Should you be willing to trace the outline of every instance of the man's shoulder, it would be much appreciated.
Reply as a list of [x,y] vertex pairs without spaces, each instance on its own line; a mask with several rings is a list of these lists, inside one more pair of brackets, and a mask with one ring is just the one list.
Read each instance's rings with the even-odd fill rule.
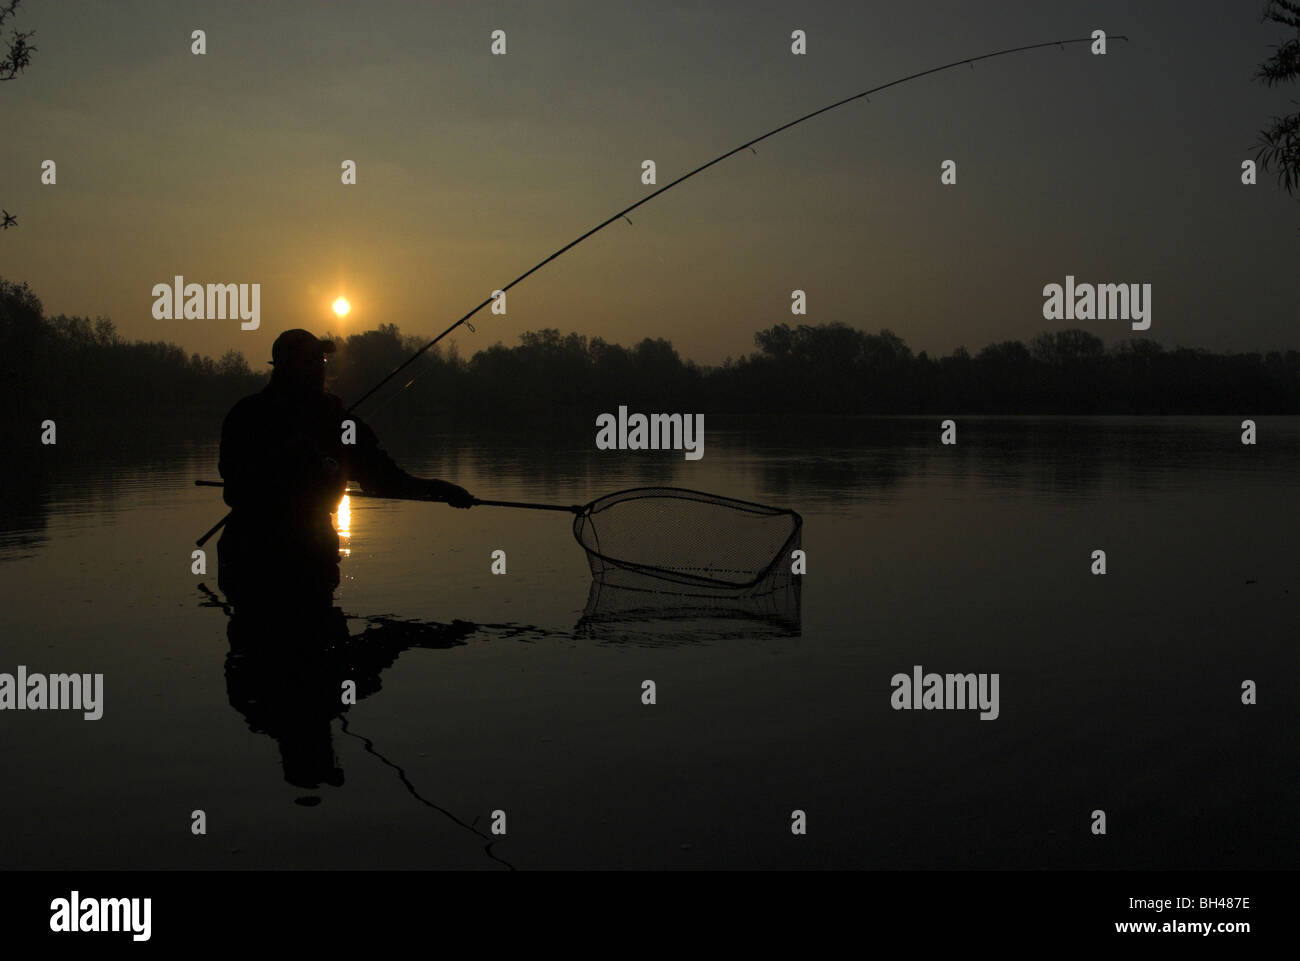
[[[242,398],[233,405],[226,417],[226,424],[241,423],[257,419],[266,419],[287,414],[283,397],[278,396],[268,388],[259,392]],[[293,408],[301,412],[313,410],[332,418],[336,416],[341,418],[346,412],[342,401],[335,394],[323,393],[306,407]]]
[[246,396],[236,402],[227,413],[225,420],[227,424],[241,422],[265,412],[269,405],[269,400],[264,391]]
[[249,407],[254,407],[266,405],[270,399],[267,389],[263,389],[255,393],[247,395],[236,402],[232,409],[241,409]]
[[265,389],[246,396],[237,401],[231,408],[231,413],[261,408],[267,406],[270,400]]

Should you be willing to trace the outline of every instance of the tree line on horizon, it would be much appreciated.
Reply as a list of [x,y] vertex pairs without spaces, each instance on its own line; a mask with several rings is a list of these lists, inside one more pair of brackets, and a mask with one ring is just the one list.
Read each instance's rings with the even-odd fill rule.
[[[1184,347],[1167,350],[1149,338],[1124,339],[1107,348],[1101,339],[1080,328],[1043,332],[1030,340],[993,343],[973,355],[962,346],[942,358],[914,352],[889,329],[872,334],[836,321],[815,326],[780,324],[754,334],[755,351],[710,367],[685,360],[665,338],[646,338],[631,347],[554,329],[526,332],[512,348],[498,342],[462,359],[455,349],[433,348],[361,408],[363,418],[382,413],[385,424],[454,413],[458,420],[509,420],[617,410],[754,414],[1300,414],[1300,350],[1224,354]],[[270,373],[253,371],[240,351],[231,350],[215,360],[164,342],[125,341],[107,318],[48,316],[28,286],[0,280],[0,396],[7,418],[95,413],[220,415],[241,397],[265,387]],[[329,366],[330,389],[350,404],[427,342],[389,325],[339,338]]]

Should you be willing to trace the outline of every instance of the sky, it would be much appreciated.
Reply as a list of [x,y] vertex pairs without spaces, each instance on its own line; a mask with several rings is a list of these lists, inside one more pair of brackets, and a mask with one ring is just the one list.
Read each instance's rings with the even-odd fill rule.
[[[806,111],[930,66],[1041,40],[1127,34],[1099,58],[1083,44],[1035,51],[923,78],[827,113],[718,164],[575,247],[509,292],[505,316],[482,313],[452,338],[462,355],[546,326],[626,344],[661,336],[700,364],[752,352],[754,332],[782,322],[892,329],[915,350],[939,354],[1076,325],[1108,342],[1145,335],[1165,344],[1242,351],[1298,348],[1300,205],[1261,170],[1258,186],[1242,186],[1240,172],[1269,116],[1293,110],[1297,89],[1267,89],[1252,77],[1283,29],[1261,21],[1262,3],[1182,2],[666,3],[117,2],[25,0],[12,25],[36,32],[30,69],[0,87],[0,202],[20,223],[0,236],[0,278],[28,282],[50,312],[110,317],[127,339],[165,340],[213,357],[235,347],[263,370],[275,334],[291,326],[343,335],[387,323],[430,338],[523,271],[654,187],[641,184],[642,160],[656,161],[658,185]],[[1152,284],[1152,328],[1138,335],[1123,321],[1045,321],[1042,288],[1070,274],[1080,282]],[[189,282],[261,284],[261,328],[249,332],[230,319],[154,319],[152,288],[180,274]],[[807,291],[807,316],[791,315],[792,290]],[[940,183],[940,163],[956,160],[957,184]],[[41,163],[56,160],[57,184],[41,185]],[[791,54],[792,30],[806,31],[807,54]],[[354,306],[343,322],[328,307],[342,295]],[[207,54],[191,54],[192,30],[205,30]],[[357,184],[341,184],[342,161],[356,161]],[[506,31],[506,55],[489,51],[495,29]]]

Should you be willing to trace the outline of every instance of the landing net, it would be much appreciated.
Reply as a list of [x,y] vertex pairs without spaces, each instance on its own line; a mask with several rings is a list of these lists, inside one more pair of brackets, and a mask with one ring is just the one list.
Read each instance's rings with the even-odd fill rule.
[[705,597],[755,596],[788,587],[793,551],[799,548],[803,520],[796,512],[712,494],[679,488],[647,487],[623,491],[595,500],[574,518],[574,536],[586,551],[593,578],[601,586]]

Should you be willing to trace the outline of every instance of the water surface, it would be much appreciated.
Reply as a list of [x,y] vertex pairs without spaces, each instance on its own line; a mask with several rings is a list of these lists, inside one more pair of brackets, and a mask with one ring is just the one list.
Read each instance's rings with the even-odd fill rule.
[[[708,616],[584,619],[592,577],[564,514],[353,499],[337,598],[354,636],[394,647],[361,701],[311,735],[332,750],[339,783],[289,784],[284,752],[228,678],[227,614],[201,586],[216,589],[214,541],[208,577],[190,573],[193,540],[225,512],[218,493],[191,484],[216,475],[215,425],[197,425],[187,436],[143,430],[129,442],[60,422],[59,447],[14,451],[0,508],[1,670],[104,673],[104,719],[88,723],[76,712],[0,713],[2,868],[664,867],[1023,868],[1255,868],[1296,866],[1297,510],[1300,429],[1295,418],[1261,418],[1258,446],[1240,445],[1240,418],[959,418],[959,445],[942,448],[936,418],[795,419],[779,425],[710,424],[702,461],[671,452],[596,452],[591,432],[380,432],[411,472],[455,480],[482,497],[577,504],[622,488],[664,483],[799,510],[808,567],[794,621]],[[927,671],[1000,673],[1000,717],[981,722],[974,711],[893,711],[890,678],[920,663]],[[492,811],[506,811],[508,835],[489,845]],[[293,689],[292,677],[259,678],[266,696]],[[1092,810],[1107,811],[1107,837],[1089,833]],[[1242,680],[1258,682],[1259,704],[1240,704]],[[1093,550],[1107,551],[1109,574],[1089,574]],[[491,575],[491,552],[507,551],[508,575]],[[807,812],[807,836],[790,834],[792,810]],[[207,813],[207,836],[190,834],[191,811]],[[641,704],[643,680],[657,682],[657,704]]]

